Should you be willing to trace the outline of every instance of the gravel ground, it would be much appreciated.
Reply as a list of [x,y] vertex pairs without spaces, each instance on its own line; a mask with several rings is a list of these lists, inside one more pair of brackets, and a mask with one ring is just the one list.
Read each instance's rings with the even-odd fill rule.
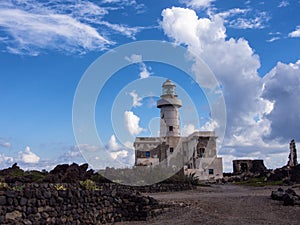
[[[214,185],[210,187],[198,187],[197,190],[190,191],[163,193],[159,193],[145,194],[153,197],[163,203],[169,203],[176,204],[176,207],[156,217],[151,218],[147,221],[127,222],[116,223],[116,225],[157,225],[161,224],[180,225],[208,224],[213,225],[218,224],[222,225],[253,224],[262,225],[266,224],[273,225],[285,225],[300,224],[300,206],[283,206],[281,202],[275,201],[270,198],[271,191],[279,188],[274,186],[268,187],[251,187],[235,185]],[[293,189],[300,195],[300,187]]]

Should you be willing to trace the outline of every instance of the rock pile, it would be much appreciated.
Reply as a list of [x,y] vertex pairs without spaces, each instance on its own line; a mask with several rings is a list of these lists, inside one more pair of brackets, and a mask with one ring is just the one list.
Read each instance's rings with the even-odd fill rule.
[[296,205],[300,206],[300,196],[296,194],[296,192],[292,189],[290,188],[286,190],[281,189],[283,188],[278,188],[278,190],[276,191],[272,191],[271,196],[272,199],[274,200],[283,201],[283,205],[288,206],[292,206]]
[[91,177],[94,173],[93,169],[88,170],[88,164],[83,164],[79,166],[78,164],[74,163],[70,165],[67,164],[57,165],[54,169],[50,171],[48,175],[44,178],[44,182],[55,183],[78,183],[79,181],[83,181],[91,178]]
[[0,191],[0,224],[6,225],[11,224],[24,224],[28,225],[49,224],[100,224],[111,223],[119,221],[145,220],[149,217],[162,211],[164,206],[160,206],[156,200],[150,197],[131,192],[112,190],[99,190],[91,191],[83,190],[71,184],[64,184],[64,188],[60,188],[52,184],[33,184],[25,186],[22,190],[12,190]]

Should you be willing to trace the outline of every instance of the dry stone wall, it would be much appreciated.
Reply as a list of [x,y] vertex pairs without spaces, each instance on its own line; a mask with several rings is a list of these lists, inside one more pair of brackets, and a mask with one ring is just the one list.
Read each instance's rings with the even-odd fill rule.
[[87,191],[89,190],[83,190],[76,186],[68,184],[64,186],[65,190],[57,190],[57,186],[50,184],[29,184],[19,190],[12,190],[0,191],[0,224],[6,225],[11,224],[37,225],[44,224],[100,224],[111,223],[119,221],[144,220],[154,212],[158,212],[157,209],[161,207],[155,199],[129,191],[118,189],[108,188],[101,190]]

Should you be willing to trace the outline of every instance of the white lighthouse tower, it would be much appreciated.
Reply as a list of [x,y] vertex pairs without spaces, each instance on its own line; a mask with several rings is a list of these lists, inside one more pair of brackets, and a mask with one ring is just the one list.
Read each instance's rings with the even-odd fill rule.
[[177,98],[176,92],[175,90],[176,86],[171,80],[167,80],[163,83],[162,88],[162,93],[161,97],[162,98],[157,101],[157,108],[160,108],[160,137],[180,137],[180,122],[179,117],[178,110],[182,105],[182,104],[181,100]]

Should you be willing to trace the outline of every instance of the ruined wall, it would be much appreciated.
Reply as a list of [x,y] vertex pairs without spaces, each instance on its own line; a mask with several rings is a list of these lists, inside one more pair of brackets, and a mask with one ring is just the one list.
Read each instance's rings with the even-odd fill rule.
[[289,159],[287,165],[291,167],[293,167],[297,165],[298,164],[297,159],[297,153],[295,140],[293,140],[295,139],[291,140],[290,145],[290,150]]
[[264,164],[263,160],[233,160],[233,173],[262,173],[266,171],[267,169]]

